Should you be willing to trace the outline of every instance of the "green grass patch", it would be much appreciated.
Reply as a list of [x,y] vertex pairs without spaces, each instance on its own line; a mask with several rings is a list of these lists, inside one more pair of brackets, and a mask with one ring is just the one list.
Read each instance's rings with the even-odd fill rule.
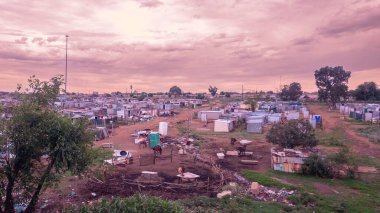
[[355,154],[357,155],[353,155],[355,163],[358,165],[371,166],[375,167],[379,169],[380,169],[380,160],[379,158],[371,157],[367,155],[359,155]]
[[371,123],[371,122],[359,120],[354,119],[350,118],[345,117],[347,118],[344,120],[351,124],[356,125],[370,125]]
[[110,201],[102,200],[103,201],[90,206],[72,207],[62,212],[72,213],[70,212],[92,213],[115,212],[125,212],[148,213],[157,212],[179,213],[184,212],[183,208],[179,204],[175,202],[164,200],[157,197],[150,197],[139,195],[129,197],[125,198],[115,198]]
[[[290,198],[295,200],[295,205],[300,205],[304,202],[314,205],[316,212],[379,212],[380,208],[380,182],[366,182],[361,180],[351,179],[344,179],[340,180],[336,179],[328,179],[289,173],[271,171],[265,175],[291,180],[303,186],[298,188],[301,193],[301,197]],[[319,183],[324,184],[340,192],[339,194],[334,194],[334,193],[327,195],[316,190],[314,186],[315,183]],[[302,195],[304,193],[308,193],[316,196],[310,199],[314,202],[307,202],[309,198],[305,200]]]
[[205,197],[195,197],[195,198],[179,201],[185,208],[185,212],[240,212],[244,213],[258,212],[264,213],[281,212],[292,211],[293,209],[289,207],[282,205],[278,203],[266,202],[261,202],[252,200],[252,198],[235,197],[220,199]]
[[362,136],[366,137],[372,142],[378,144],[380,144],[380,126],[367,126],[369,127],[361,128],[357,129],[358,134]]
[[316,131],[316,136],[319,141],[319,143],[320,145],[329,146],[341,147],[346,146],[351,143],[350,139],[347,138],[344,131],[341,127],[337,127],[328,132],[318,129]]
[[290,189],[295,189],[296,187],[286,184],[272,178],[268,175],[265,173],[261,173],[251,170],[244,170],[240,173],[242,173],[242,175],[250,181],[255,182],[257,182],[262,185],[269,187],[283,188]]
[[93,147],[90,152],[90,154],[92,161],[92,165],[96,166],[97,165],[102,165],[104,160],[107,159],[112,158],[113,154],[113,151],[110,149],[99,148],[95,148]]

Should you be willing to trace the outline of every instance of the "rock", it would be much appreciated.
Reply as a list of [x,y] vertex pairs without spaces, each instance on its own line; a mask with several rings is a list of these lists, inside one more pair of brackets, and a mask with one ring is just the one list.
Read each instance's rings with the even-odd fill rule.
[[260,185],[256,182],[252,182],[251,184],[250,191],[252,194],[257,195],[260,193]]
[[237,151],[227,151],[226,154],[228,156],[238,156],[239,154],[239,152]]
[[224,191],[222,192],[217,194],[217,198],[222,198],[226,196],[231,196],[232,194],[232,192],[230,191]]
[[94,197],[96,197],[96,193],[95,194],[94,192],[90,194]]
[[237,183],[235,182],[230,182],[229,185],[233,187],[237,187]]

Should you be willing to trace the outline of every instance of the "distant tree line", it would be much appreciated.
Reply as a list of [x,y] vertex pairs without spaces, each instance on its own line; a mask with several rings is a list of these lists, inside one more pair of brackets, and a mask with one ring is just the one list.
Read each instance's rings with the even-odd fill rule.
[[350,95],[359,101],[380,101],[380,90],[375,82],[365,82],[362,84],[358,85],[357,89],[350,91]]

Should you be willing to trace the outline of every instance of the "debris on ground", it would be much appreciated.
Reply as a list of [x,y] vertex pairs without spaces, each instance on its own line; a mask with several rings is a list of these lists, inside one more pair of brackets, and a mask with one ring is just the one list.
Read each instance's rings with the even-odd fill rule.
[[225,191],[221,192],[217,194],[217,198],[222,198],[226,196],[231,196],[232,194],[232,192],[230,191]]

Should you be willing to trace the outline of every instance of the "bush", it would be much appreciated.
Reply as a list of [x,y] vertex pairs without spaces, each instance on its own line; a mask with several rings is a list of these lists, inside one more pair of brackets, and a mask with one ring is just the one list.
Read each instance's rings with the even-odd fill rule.
[[176,213],[183,212],[183,208],[176,203],[155,197],[149,197],[141,195],[137,195],[122,199],[118,198],[114,199],[109,202],[105,200],[92,206],[83,206],[79,208],[74,207],[66,210],[63,212],[72,213],[70,212],[95,213],[117,212],[124,213],[122,212],[141,213],[149,213],[153,212],[162,213]]
[[349,153],[349,149],[346,147],[342,147],[339,152],[329,157],[330,160],[336,163],[341,164],[348,164],[353,162],[352,156]]
[[298,146],[307,147],[312,147],[316,146],[318,142],[316,138],[314,130],[311,125],[307,121],[299,120],[292,120],[286,123],[280,123],[276,124],[271,128],[266,137],[269,142],[276,144],[283,148],[294,148]]
[[288,197],[288,200],[293,204],[297,206],[315,206],[317,200],[316,196],[308,193],[302,192],[304,193],[292,195]]
[[333,174],[332,170],[331,163],[328,159],[324,159],[318,155],[317,154],[313,154],[308,157],[308,158],[304,160],[304,163],[301,168],[301,173],[305,175],[311,175],[326,178],[332,178]]

